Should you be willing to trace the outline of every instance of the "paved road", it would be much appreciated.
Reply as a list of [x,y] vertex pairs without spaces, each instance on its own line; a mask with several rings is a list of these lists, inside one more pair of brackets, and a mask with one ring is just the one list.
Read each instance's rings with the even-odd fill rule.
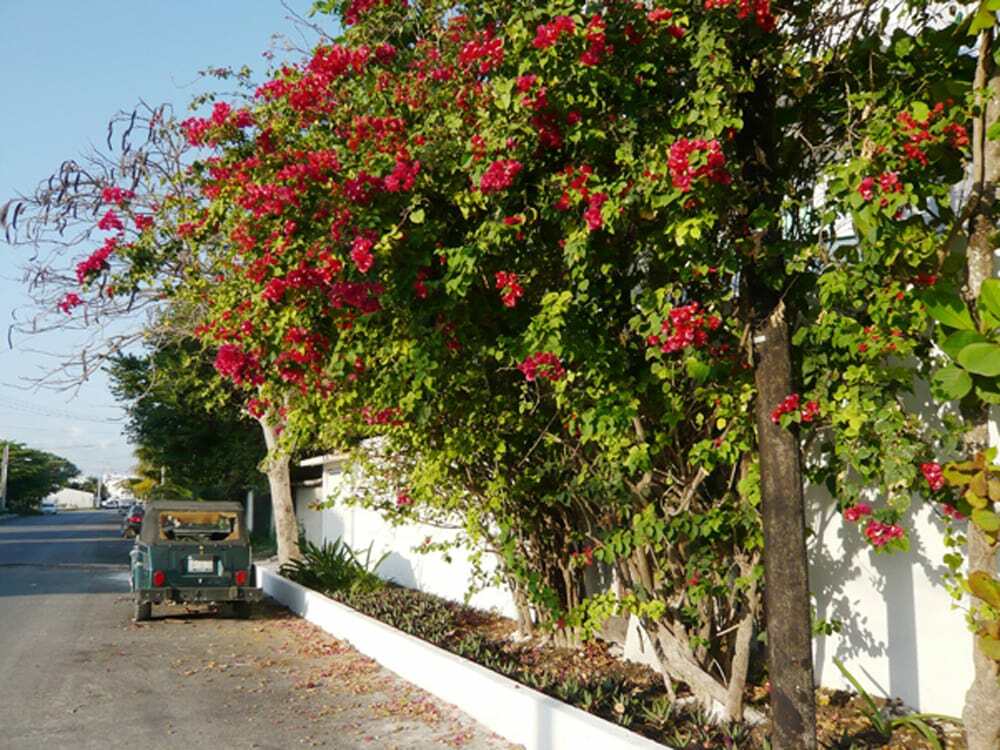
[[152,623],[132,623],[126,571],[129,543],[118,538],[119,516],[112,511],[66,513],[0,522],[0,746],[7,750],[51,748],[125,748],[190,750],[201,747],[280,749],[318,746],[338,749],[433,750],[446,747],[491,750],[511,747],[448,705],[439,702],[277,606],[266,604],[248,621],[228,620],[208,611],[175,607],[155,608]]

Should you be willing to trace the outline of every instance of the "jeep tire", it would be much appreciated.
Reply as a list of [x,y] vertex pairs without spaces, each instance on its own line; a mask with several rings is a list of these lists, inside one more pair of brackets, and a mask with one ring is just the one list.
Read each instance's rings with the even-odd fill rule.
[[136,601],[134,605],[134,620],[137,622],[147,621],[151,619],[152,607],[152,602],[142,602]]

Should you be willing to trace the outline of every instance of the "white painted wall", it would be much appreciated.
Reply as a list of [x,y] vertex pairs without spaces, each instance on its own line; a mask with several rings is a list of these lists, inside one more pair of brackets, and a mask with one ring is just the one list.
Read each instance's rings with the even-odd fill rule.
[[810,581],[819,617],[843,622],[842,633],[814,639],[816,679],[825,686],[850,688],[832,660],[837,656],[858,680],[875,695],[899,698],[917,710],[959,715],[972,675],[971,633],[967,630],[963,611],[954,608],[942,582],[944,549],[942,525],[926,505],[906,519],[911,545],[910,553],[877,554],[868,546],[858,528],[843,521],[831,502],[816,491],[809,493],[816,535],[810,545]]
[[[970,635],[966,628],[963,611],[955,610],[942,584],[943,533],[940,524],[927,507],[911,513],[905,524],[910,533],[911,553],[879,556],[865,543],[858,527],[844,522],[829,497],[815,489],[806,494],[810,507],[810,524],[817,534],[810,539],[810,579],[819,618],[842,621],[842,633],[814,639],[816,681],[827,687],[850,687],[832,661],[837,656],[873,695],[901,698],[908,706],[923,711],[960,715],[964,694],[972,679]],[[384,578],[455,601],[463,601],[473,570],[466,554],[454,549],[449,564],[438,553],[422,554],[412,551],[428,537],[437,542],[451,538],[451,532],[423,525],[390,526],[376,511],[346,505],[353,481],[335,458],[325,462],[322,485],[296,488],[296,512],[307,539],[317,544],[342,537],[349,546],[362,552],[373,543],[373,560],[388,551],[389,556],[377,571]],[[475,594],[470,603],[474,606],[516,616],[512,598],[505,588],[491,588]],[[624,651],[629,658],[655,666],[655,659],[634,622]],[[333,507],[319,511],[308,507],[332,496]]]
[[[377,511],[347,505],[343,499],[350,496],[353,478],[344,472],[339,460],[331,459],[324,466],[322,486],[297,487],[295,492],[297,517],[307,539],[318,545],[342,537],[347,545],[363,555],[372,543],[372,560],[376,560],[384,554],[389,553],[377,571],[380,576],[404,586],[435,594],[453,601],[463,601],[473,575],[473,567],[467,554],[460,549],[454,549],[449,552],[450,563],[437,552],[423,554],[413,551],[429,537],[435,544],[454,540],[456,532],[420,524],[393,526],[386,522]],[[505,588],[491,587],[475,593],[469,603],[477,608],[496,611],[514,618],[516,612],[511,595]],[[334,498],[334,507],[321,510],[310,509],[308,505],[320,502],[325,498]]]

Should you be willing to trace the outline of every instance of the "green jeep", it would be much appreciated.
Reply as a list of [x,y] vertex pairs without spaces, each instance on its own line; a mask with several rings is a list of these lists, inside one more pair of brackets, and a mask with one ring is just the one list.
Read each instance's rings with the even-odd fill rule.
[[155,501],[148,504],[134,547],[130,553],[131,563],[130,585],[134,595],[136,621],[150,620],[153,603],[178,602],[226,603],[234,617],[249,617],[251,603],[261,600],[261,590],[255,586],[249,538],[245,525],[243,508],[239,503],[225,502]]

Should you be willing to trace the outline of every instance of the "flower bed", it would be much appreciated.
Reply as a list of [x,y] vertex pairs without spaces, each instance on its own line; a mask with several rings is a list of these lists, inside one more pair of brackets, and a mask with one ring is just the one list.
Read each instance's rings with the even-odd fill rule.
[[[561,748],[551,737],[558,721],[538,722],[541,706],[530,716],[523,705],[500,717],[496,704],[483,716],[475,713],[487,699],[481,693],[471,672],[455,679],[442,679],[443,688],[421,682],[428,672],[442,674],[460,660],[442,662],[407,673],[419,661],[400,653],[400,642],[388,640],[369,649],[352,638],[351,627],[374,628],[368,617],[417,639],[464,659],[467,669],[479,671],[476,664],[508,679],[492,685],[526,686],[519,697],[532,694],[557,699],[543,704],[547,711],[558,701],[606,720],[598,723],[638,748],[645,743],[637,734],[663,746],[686,750],[763,747],[765,727],[714,723],[702,709],[685,700],[684,686],[677,686],[679,700],[671,704],[659,675],[650,669],[616,659],[604,643],[590,643],[578,650],[552,647],[544,638],[513,640],[514,624],[507,619],[414,590],[390,585],[375,591],[330,591],[317,593],[267,570],[263,576],[265,590],[301,615],[326,628],[326,620],[334,620],[330,633],[349,640],[361,650],[410,680],[452,702],[509,739],[532,747]],[[819,691],[820,739],[827,748],[863,748],[934,749],[933,745],[909,728],[897,728],[888,742],[873,730],[860,697],[841,691]],[[766,688],[751,687],[747,699],[759,709],[766,710]],[[550,723],[548,742],[538,742],[538,726],[525,733],[525,722]],[[940,746],[957,749],[965,747],[959,738],[949,736]],[[358,613],[366,616],[360,625],[343,619]],[[473,702],[463,705],[463,695]],[[585,730],[597,731],[594,724]]]

